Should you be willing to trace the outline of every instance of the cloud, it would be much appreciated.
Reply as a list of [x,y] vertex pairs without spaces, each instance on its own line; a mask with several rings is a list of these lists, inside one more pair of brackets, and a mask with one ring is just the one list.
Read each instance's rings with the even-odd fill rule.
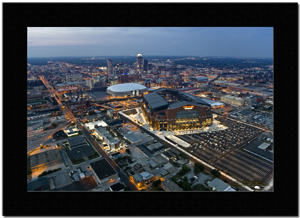
[[[233,27],[157,27],[62,27],[28,27],[28,47],[30,55],[34,55],[34,51],[46,56],[50,53],[57,57],[62,52],[67,54],[80,56],[83,53],[96,53],[92,55],[135,55],[135,53],[140,53],[150,55],[205,55],[240,56],[259,56],[272,57],[273,51],[273,28]],[[71,48],[81,46],[81,52]],[[52,50],[50,47],[56,47]]]

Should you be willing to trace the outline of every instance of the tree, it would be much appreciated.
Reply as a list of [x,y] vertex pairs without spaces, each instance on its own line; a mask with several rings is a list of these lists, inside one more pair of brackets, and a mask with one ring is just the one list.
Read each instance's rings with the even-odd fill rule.
[[124,191],[130,191],[132,190],[128,187],[126,187],[125,186]]
[[191,190],[191,186],[189,182],[185,181],[182,183],[182,188],[186,191],[190,191]]
[[210,172],[215,178],[219,178],[221,175],[221,173],[217,170],[213,169],[215,170],[210,171]]
[[203,171],[204,171],[204,165],[203,165],[199,163],[195,163],[194,166],[194,173],[197,174]]
[[188,173],[191,169],[186,165],[184,165],[183,164],[182,169],[185,173],[185,174]]
[[153,182],[153,187],[157,187],[157,186],[161,185],[161,180],[159,179]]
[[226,179],[222,180],[226,183],[228,183],[228,181]]

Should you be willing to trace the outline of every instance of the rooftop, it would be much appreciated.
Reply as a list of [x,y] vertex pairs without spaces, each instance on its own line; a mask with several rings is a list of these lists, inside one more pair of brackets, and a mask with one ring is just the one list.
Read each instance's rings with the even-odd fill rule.
[[117,172],[108,162],[105,158],[98,161],[91,163],[91,167],[96,174],[99,179],[101,180],[110,176],[111,176],[118,173]]
[[115,184],[111,186],[110,185],[110,190],[113,191],[120,191],[124,190],[123,186],[119,183],[117,183]]
[[162,186],[165,186],[168,190],[173,191],[183,191],[183,189],[177,185],[177,184],[170,180],[166,181],[164,181],[162,182]]
[[136,143],[141,141],[142,139],[138,137],[138,136],[133,133],[130,133],[124,136],[124,137],[128,139],[131,143]]
[[217,178],[216,178],[212,180],[209,184],[210,187],[214,187],[215,188],[219,191],[224,191],[229,190],[227,189],[231,186],[221,180]]
[[78,136],[76,137],[68,138],[68,142],[70,146],[71,147],[75,147],[81,145],[83,145],[87,143],[83,137],[82,136]]

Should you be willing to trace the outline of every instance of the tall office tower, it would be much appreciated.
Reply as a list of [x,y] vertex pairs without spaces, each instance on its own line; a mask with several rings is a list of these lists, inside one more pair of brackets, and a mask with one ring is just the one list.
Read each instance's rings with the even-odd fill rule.
[[143,70],[146,71],[148,70],[148,61],[149,60],[145,59],[144,60]]
[[109,76],[113,74],[113,68],[111,59],[108,59],[107,62],[107,76]]
[[143,59],[141,54],[138,54],[136,58],[137,69],[140,70],[144,69],[143,68],[143,60],[142,62]]
[[86,84],[90,89],[90,91],[93,87],[94,89],[94,83],[93,79],[88,79],[86,80]]

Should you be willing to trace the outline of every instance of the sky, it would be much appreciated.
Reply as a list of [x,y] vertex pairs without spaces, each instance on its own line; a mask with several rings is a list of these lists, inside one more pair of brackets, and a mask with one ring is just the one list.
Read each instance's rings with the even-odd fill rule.
[[220,56],[243,57],[258,57],[273,58],[273,27],[28,27],[27,32],[27,57],[52,57],[75,56],[135,56],[139,53],[143,55],[160,55],[205,56]]

